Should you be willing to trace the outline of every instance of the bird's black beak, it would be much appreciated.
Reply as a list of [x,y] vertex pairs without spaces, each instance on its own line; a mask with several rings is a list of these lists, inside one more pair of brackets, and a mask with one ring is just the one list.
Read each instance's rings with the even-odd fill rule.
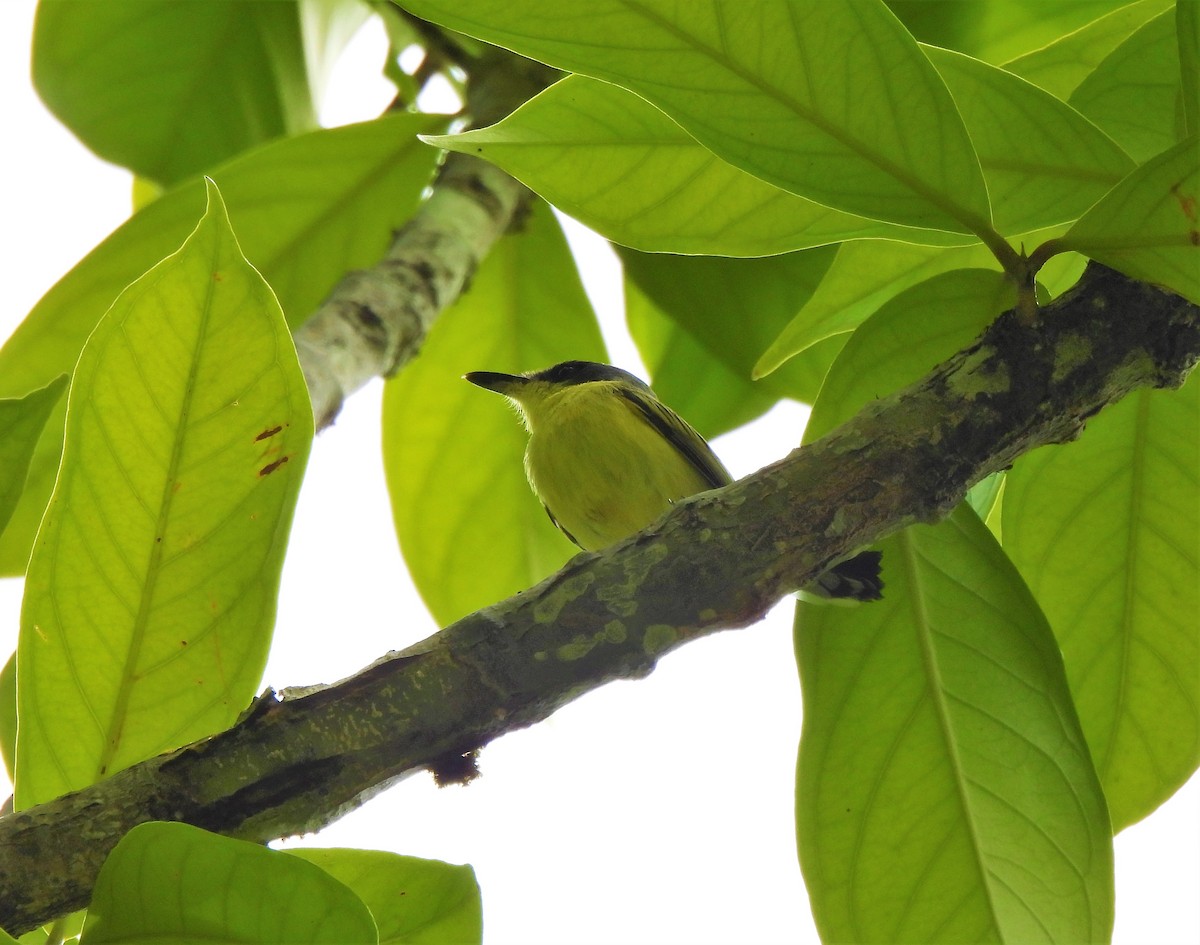
[[526,382],[526,378],[522,376],[495,372],[481,371],[474,371],[463,375],[464,379],[476,386],[502,394],[508,394],[515,387]]

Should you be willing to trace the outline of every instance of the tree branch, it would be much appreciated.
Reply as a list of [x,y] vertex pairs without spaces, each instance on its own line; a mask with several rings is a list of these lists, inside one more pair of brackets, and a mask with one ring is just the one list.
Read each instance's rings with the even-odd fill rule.
[[1200,307],[1092,263],[1078,286],[1042,310],[1040,322],[1026,329],[1008,312],[971,345],[904,390],[875,402],[827,437],[730,486],[689,499],[643,532],[601,553],[583,553],[532,590],[470,615],[422,642],[385,658],[336,686],[264,694],[234,729],[118,773],[95,786],[0,820],[0,925],[15,934],[86,904],[94,877],[111,847],[132,825],[154,819],[183,821],[233,836],[262,840],[319,829],[393,782],[426,766],[453,776],[463,757],[501,734],[541,721],[566,702],[612,679],[647,675],[661,655],[700,635],[756,622],[779,598],[809,583],[830,561],[912,523],[938,520],[960,501],[970,485],[1037,446],[1073,439],[1091,416],[1135,388],[1179,386],[1200,357]]
[[[310,392],[318,430],[332,423],[346,397],[377,376],[389,376],[416,354],[436,317],[464,291],[480,261],[510,225],[531,195],[521,184],[495,166],[469,155],[453,154],[447,157],[430,195],[413,218],[395,234],[386,256],[371,268],[347,273],[310,319],[296,330],[293,337]],[[474,124],[488,124],[499,119],[551,82],[558,73],[542,65],[496,49],[476,61],[470,77],[468,107]]]

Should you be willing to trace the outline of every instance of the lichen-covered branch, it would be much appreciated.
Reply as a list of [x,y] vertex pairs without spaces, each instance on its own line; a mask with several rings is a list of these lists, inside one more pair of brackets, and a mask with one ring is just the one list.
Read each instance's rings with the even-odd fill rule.
[[780,597],[809,583],[831,560],[915,522],[937,520],[959,502],[970,485],[1031,449],[1076,436],[1086,419],[1139,386],[1179,386],[1200,357],[1200,309],[1172,295],[1092,264],[1078,287],[1046,308],[1036,325],[1024,328],[1010,312],[998,319],[981,338],[905,390],[875,402],[827,437],[736,483],[681,503],[649,529],[601,553],[583,553],[532,590],[472,614],[415,646],[390,655],[336,686],[264,696],[232,730],[136,766],[78,793],[0,819],[0,926],[15,934],[86,903],[97,870],[111,847],[132,825],[152,819],[180,820],[234,836],[259,840],[316,830],[397,779],[425,767],[452,779],[471,771],[462,758],[499,735],[544,719],[562,704],[614,678],[646,675],[662,654],[697,636],[757,621]]
[[[493,165],[468,155],[453,154],[447,158],[427,200],[407,224],[397,231],[385,257],[371,268],[348,272],[314,314],[293,335],[308,385],[318,429],[332,423],[347,396],[375,377],[391,375],[419,350],[427,331],[441,311],[456,300],[465,289],[479,263],[512,222],[531,194],[517,181]],[[472,72],[468,105],[474,124],[487,124],[499,119],[551,82],[556,73],[540,65],[497,50],[480,60]]]

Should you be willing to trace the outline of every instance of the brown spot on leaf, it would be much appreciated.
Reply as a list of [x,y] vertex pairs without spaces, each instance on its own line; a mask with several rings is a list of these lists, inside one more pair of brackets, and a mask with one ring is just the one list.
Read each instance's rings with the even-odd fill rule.
[[283,427],[282,425],[278,425],[264,430],[255,437],[255,442],[270,438],[282,431]]
[[260,469],[258,474],[260,477],[268,475],[274,471],[289,460],[289,456],[284,456],[273,462],[268,464]]
[[1184,215],[1193,222],[1197,220],[1197,200],[1194,195],[1182,193],[1180,189],[1180,182],[1177,182],[1171,186],[1170,191],[1176,198]]

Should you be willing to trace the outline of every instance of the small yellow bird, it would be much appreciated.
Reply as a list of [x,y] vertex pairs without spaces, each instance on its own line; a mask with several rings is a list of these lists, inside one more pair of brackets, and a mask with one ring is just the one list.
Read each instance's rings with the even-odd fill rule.
[[[481,371],[465,374],[466,381],[505,396],[516,405],[530,434],[524,464],[530,484],[554,523],[572,541],[585,550],[598,550],[646,527],[680,499],[733,482],[731,476],[700,434],[657,398],[650,387],[630,373],[607,364],[569,360],[544,370],[518,375]],[[823,597],[873,600],[881,597],[880,554],[868,550],[835,565],[806,590]]]

